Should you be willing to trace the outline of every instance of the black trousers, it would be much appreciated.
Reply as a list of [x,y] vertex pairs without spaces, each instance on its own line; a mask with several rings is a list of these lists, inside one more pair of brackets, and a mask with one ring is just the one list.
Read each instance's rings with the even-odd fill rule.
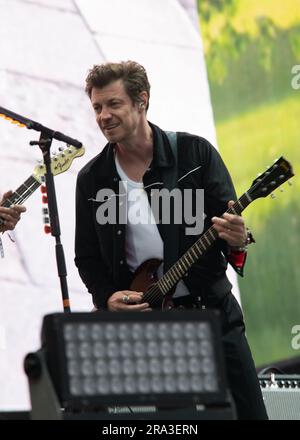
[[[263,399],[255,367],[250,348],[245,335],[245,326],[242,312],[238,303],[233,294],[229,291],[221,300],[217,296],[206,298],[202,294],[200,306],[205,306],[206,309],[217,309],[220,313],[223,347],[228,386],[231,392],[235,405],[238,419],[245,420],[267,420],[268,418]],[[187,308],[193,307],[196,303],[191,296],[185,296],[174,300],[175,305]]]
[[242,311],[237,301],[231,292],[218,304],[217,308],[221,311],[222,336],[228,385],[235,403],[238,419],[245,420],[267,420],[268,418],[263,399],[254,363],[248,343],[245,334],[245,328]]

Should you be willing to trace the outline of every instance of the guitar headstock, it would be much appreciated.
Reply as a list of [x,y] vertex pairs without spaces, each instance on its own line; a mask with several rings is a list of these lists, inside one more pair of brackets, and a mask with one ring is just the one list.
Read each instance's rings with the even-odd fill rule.
[[[51,158],[51,169],[54,176],[67,171],[70,167],[74,159],[81,156],[85,153],[85,148],[82,146],[79,150],[73,146],[69,146],[60,153],[61,154],[56,155]],[[33,175],[37,180],[41,182],[43,177],[46,173],[46,168],[44,164],[41,164],[36,166],[34,170]]]
[[257,177],[253,182],[251,187],[248,192],[252,200],[263,197],[267,196],[289,179],[294,176],[293,170],[291,164],[283,157],[281,157],[275,161],[273,165],[269,167],[266,171]]

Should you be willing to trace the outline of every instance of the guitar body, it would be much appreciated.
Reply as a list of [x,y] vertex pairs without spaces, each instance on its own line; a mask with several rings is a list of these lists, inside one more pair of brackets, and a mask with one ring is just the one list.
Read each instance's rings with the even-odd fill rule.
[[133,290],[139,292],[146,292],[153,283],[158,282],[157,271],[162,262],[161,260],[157,259],[150,259],[140,265],[134,274],[134,278],[130,286],[130,290]]
[[165,295],[163,293],[159,288],[157,284],[158,279],[157,272],[163,260],[155,259],[149,259],[140,265],[134,274],[134,278],[130,286],[130,290],[139,292],[143,292],[143,302],[148,302],[151,307],[157,309],[169,310],[175,307],[172,301],[171,296]]

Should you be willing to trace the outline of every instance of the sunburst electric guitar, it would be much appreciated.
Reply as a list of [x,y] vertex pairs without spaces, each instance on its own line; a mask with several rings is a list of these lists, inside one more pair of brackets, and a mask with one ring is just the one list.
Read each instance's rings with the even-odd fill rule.
[[[23,203],[28,197],[32,195],[35,190],[41,185],[43,178],[46,173],[46,169],[44,164],[40,164],[35,167],[32,175],[8,198],[0,205],[8,208],[12,205],[17,205]],[[59,154],[51,158],[51,169],[54,176],[63,173],[69,169],[74,159],[81,156],[86,152],[83,146],[79,149],[72,146],[65,149]],[[0,225],[3,224],[3,220],[0,216]]]
[[[174,306],[170,292],[188,271],[193,264],[211,248],[218,238],[218,232],[211,226],[182,256],[158,281],[157,275],[157,271],[162,261],[157,259],[146,260],[136,271],[130,289],[134,291],[144,292],[142,302],[147,302],[153,308],[173,308]],[[281,156],[276,162],[263,173],[256,178],[249,189],[235,202],[233,206],[226,211],[227,213],[240,215],[245,208],[256,199],[268,196],[271,193],[294,175],[291,164]]]

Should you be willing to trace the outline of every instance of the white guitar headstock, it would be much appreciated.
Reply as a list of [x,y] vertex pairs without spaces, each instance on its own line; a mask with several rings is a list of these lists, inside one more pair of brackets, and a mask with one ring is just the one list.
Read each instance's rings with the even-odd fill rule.
[[[69,146],[62,150],[60,149],[61,153],[54,155],[51,159],[51,170],[54,176],[63,173],[69,169],[74,159],[81,156],[85,153],[85,149],[83,146],[79,149],[73,146]],[[40,182],[42,182],[42,178],[46,173],[46,169],[44,164],[39,164],[34,168],[33,176]]]

